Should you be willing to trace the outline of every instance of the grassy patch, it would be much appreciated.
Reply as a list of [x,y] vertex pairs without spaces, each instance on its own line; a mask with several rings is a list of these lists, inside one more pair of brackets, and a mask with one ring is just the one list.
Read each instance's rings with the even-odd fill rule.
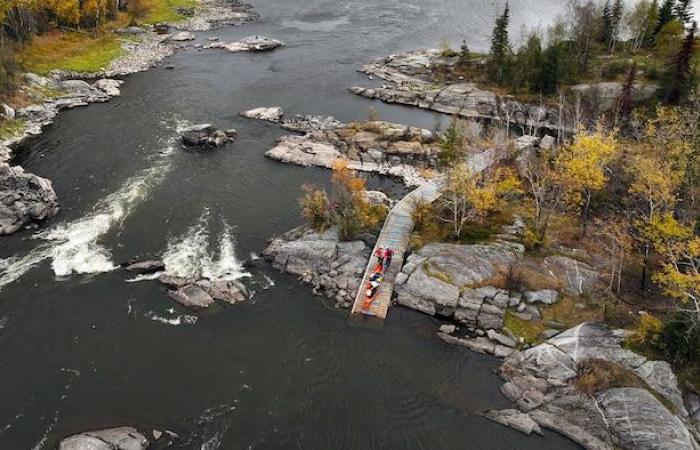
[[169,23],[178,22],[186,19],[187,17],[176,10],[181,8],[185,9],[195,7],[199,4],[199,0],[146,0],[147,10],[146,14],[141,22],[149,24],[168,22]]
[[24,121],[20,120],[16,120],[0,120],[0,139],[7,139],[19,135],[24,129]]
[[671,413],[675,414],[676,410],[675,405],[664,396],[650,386],[640,377],[637,374],[609,361],[597,359],[589,359],[579,364],[577,377],[574,381],[574,385],[580,392],[590,395],[613,388],[628,387],[635,387],[645,389],[664,405]]
[[44,75],[55,69],[66,70],[86,73],[99,71],[107,67],[112,61],[123,53],[121,41],[116,35],[109,33],[102,33],[95,36],[83,33],[54,31],[36,37],[24,48],[19,52],[19,60],[26,70]]
[[504,326],[511,330],[516,336],[523,337],[526,343],[533,345],[535,345],[541,342],[541,333],[547,328],[542,321],[527,321],[519,318],[511,311],[507,309],[504,319]]

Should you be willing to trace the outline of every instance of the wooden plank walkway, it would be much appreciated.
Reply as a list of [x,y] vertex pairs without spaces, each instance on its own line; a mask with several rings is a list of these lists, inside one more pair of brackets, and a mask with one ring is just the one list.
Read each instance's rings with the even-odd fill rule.
[[[438,177],[413,191],[399,201],[389,213],[371,255],[353,305],[351,315],[360,314],[375,317],[382,320],[386,318],[391,301],[395,279],[402,267],[405,254],[414,225],[413,220],[413,213],[417,205],[422,202],[432,203],[441,196],[441,191],[444,181],[444,177]],[[369,310],[363,311],[363,306],[365,299],[366,286],[376,264],[377,260],[373,253],[381,246],[395,250],[391,265],[385,273],[385,280],[378,288]],[[467,163],[473,172],[482,172],[504,156],[499,154],[496,150],[492,149],[468,157]]]
[[[414,225],[413,218],[413,213],[417,205],[422,202],[433,203],[440,195],[442,177],[429,182],[413,191],[396,204],[389,213],[371,255],[360,286],[356,295],[351,314],[363,314],[381,319],[386,319],[392,296],[394,281],[401,269]],[[373,253],[381,246],[392,249],[394,253],[391,265],[386,271],[384,281],[378,288],[371,305],[366,311],[362,311],[365,300],[366,286],[376,264],[377,260]]]

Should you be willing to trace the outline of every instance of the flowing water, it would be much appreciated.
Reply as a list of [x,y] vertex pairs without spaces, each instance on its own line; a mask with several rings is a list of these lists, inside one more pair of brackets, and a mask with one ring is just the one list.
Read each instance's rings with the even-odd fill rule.
[[[471,0],[356,0],[253,0],[262,20],[255,24],[197,34],[199,43],[214,35],[225,41],[256,34],[282,39],[288,46],[268,54],[230,54],[224,51],[189,49],[169,58],[175,69],[158,68],[129,77],[119,99],[63,113],[48,131],[19,154],[16,160],[30,171],[51,179],[61,199],[61,212],[37,233],[26,231],[0,240],[0,449],[54,448],[60,437],[80,431],[129,424],[145,429],[169,429],[179,434],[176,449],[301,448],[564,449],[576,447],[555,433],[529,438],[479,417],[480,410],[510,405],[498,392],[497,360],[443,344],[435,336],[436,325],[430,317],[394,307],[383,329],[358,328],[349,323],[346,312],[334,310],[291,277],[276,273],[264,264],[245,270],[240,262],[264,248],[266,239],[299,224],[297,201],[303,183],[328,184],[329,174],[319,169],[291,167],[264,159],[263,154],[283,132],[272,125],[239,118],[238,112],[257,106],[281,106],[289,113],[330,114],[343,121],[366,117],[368,106],[375,106],[383,119],[434,129],[445,118],[422,111],[370,102],[345,92],[347,86],[371,82],[356,69],[371,58],[419,47],[434,46],[443,37],[457,45],[465,37],[473,50],[484,50],[499,2]],[[163,257],[168,273],[243,280],[255,294],[251,302],[196,315],[172,302],[158,282],[120,272],[118,264],[134,257]],[[201,152],[185,151],[176,144],[176,130],[182,123],[206,122],[240,131],[238,141],[223,148]],[[563,9],[563,1],[511,1],[514,30],[546,24]],[[391,192],[401,191],[391,180],[372,178],[371,186]]]

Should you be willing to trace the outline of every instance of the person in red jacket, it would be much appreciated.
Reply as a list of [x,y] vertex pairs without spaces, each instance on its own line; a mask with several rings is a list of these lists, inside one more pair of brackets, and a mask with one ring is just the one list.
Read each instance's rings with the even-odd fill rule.
[[384,252],[384,269],[385,271],[389,269],[390,268],[394,252],[392,249],[387,248]]
[[383,268],[384,264],[385,254],[385,250],[383,246],[379,246],[375,252],[375,253],[376,258],[377,256],[378,262]]

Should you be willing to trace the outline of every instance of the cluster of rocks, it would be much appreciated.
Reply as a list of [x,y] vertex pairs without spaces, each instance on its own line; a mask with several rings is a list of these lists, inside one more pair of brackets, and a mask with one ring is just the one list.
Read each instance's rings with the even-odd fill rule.
[[315,232],[305,227],[299,227],[273,239],[263,253],[264,258],[278,270],[298,276],[303,283],[313,286],[315,293],[324,293],[327,297],[335,299],[338,306],[349,307],[352,303],[361,281],[372,248],[362,240],[341,243],[336,228],[322,233]]
[[[445,82],[436,78],[436,73],[450,71],[459,61],[458,57],[447,58],[442,56],[440,50],[418,50],[403,54],[392,55],[363,66],[362,71],[369,74],[371,79],[375,76],[389,82],[378,87],[353,87],[349,90],[358,95],[391,103],[395,103],[419,107],[471,119],[484,119],[498,121],[508,121],[526,130],[541,129],[573,131],[574,118],[569,111],[561,111],[565,116],[560,116],[560,108],[524,104],[509,97],[500,97],[493,92],[479,88],[475,83],[462,80],[455,82]],[[598,85],[583,85],[572,88],[575,94],[588,100],[594,107],[593,113],[600,112],[601,108],[616,103],[623,84],[611,82]],[[657,87],[638,85],[634,95],[637,100],[649,99],[654,93]]]
[[[589,265],[567,256],[560,255],[547,257],[540,261],[524,256],[524,248],[518,241],[525,224],[517,217],[513,224],[505,226],[494,242],[468,245],[441,243],[428,244],[409,255],[395,282],[396,303],[449,321],[439,331],[438,336],[447,342],[464,346],[478,352],[506,356],[514,352],[516,348],[527,346],[523,338],[504,326],[506,311],[523,321],[542,321],[541,308],[558,302],[560,289],[570,295],[590,294],[600,288],[600,274]],[[549,285],[549,289],[529,290],[520,287],[507,290],[489,285],[490,280],[503,276],[507,273],[517,274],[523,268],[536,271]],[[560,333],[566,326],[561,322],[550,320],[545,322],[546,328],[542,334],[545,339]]]
[[333,116],[311,115],[302,115],[298,114],[291,118],[285,119],[283,109],[278,106],[273,107],[259,107],[247,111],[241,112],[241,116],[249,118],[277,123],[283,128],[292,131],[304,134],[316,131],[331,130],[347,127],[347,125],[337,120]]
[[219,129],[207,123],[189,126],[178,130],[182,142],[185,147],[219,147],[234,140],[237,135],[236,129],[223,130]]
[[205,278],[198,279],[169,274],[167,273],[165,264],[159,260],[149,260],[128,263],[124,265],[124,269],[132,273],[139,275],[155,274],[159,282],[168,288],[170,297],[184,306],[197,311],[205,310],[212,306],[218,301],[230,304],[234,304],[246,301],[250,297],[250,293],[244,284],[237,280],[220,279],[212,280]]
[[[622,347],[626,333],[622,331],[611,331],[601,324],[584,323],[565,331],[539,345],[508,356],[498,371],[505,382],[500,391],[515,403],[516,408],[500,411],[489,411],[485,415],[495,421],[528,434],[547,428],[557,431],[588,449],[597,450],[621,448],[631,450],[697,450],[700,446],[690,430],[689,417],[675,376],[667,362],[651,361]],[[581,392],[576,385],[581,366],[591,360],[602,361],[615,366],[629,374],[628,379],[639,381],[609,380],[610,387],[601,386],[600,390],[591,394]]]
[[211,42],[203,46],[203,48],[210,49],[224,49],[234,53],[239,52],[263,52],[273,50],[284,45],[282,41],[262,36],[250,36],[234,42]]
[[372,121],[329,129],[315,129],[302,136],[284,136],[278,140],[277,145],[266,153],[267,158],[279,161],[304,166],[312,166],[332,168],[338,160],[345,160],[349,169],[360,171],[377,173],[397,177],[403,180],[406,185],[418,186],[425,183],[424,171],[435,167],[439,149],[436,137],[432,131],[381,121]]

